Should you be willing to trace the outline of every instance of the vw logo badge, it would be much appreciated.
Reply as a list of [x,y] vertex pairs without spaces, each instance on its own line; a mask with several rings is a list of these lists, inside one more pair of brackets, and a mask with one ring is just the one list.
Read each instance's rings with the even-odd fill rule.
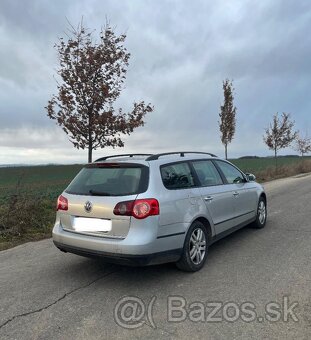
[[86,212],[89,212],[87,213],[91,212],[92,208],[92,203],[89,201],[87,201],[84,206]]

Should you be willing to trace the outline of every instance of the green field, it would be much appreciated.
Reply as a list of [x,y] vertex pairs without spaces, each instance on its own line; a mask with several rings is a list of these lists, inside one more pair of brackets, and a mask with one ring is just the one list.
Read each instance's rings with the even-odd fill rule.
[[[57,197],[69,183],[82,167],[82,165],[47,165],[45,166],[38,166],[16,167],[0,168],[0,203],[4,201],[13,194],[17,194],[22,193],[38,197],[44,197],[52,199],[56,199]],[[257,175],[268,168],[273,168],[275,163],[273,158],[258,158],[254,159],[233,159],[231,161],[245,172],[249,172]],[[300,163],[301,159],[297,157],[280,157],[277,162],[280,166]],[[311,157],[306,157],[306,159],[311,159]]]
[[10,167],[4,168],[0,168],[0,202],[6,199],[13,194],[18,194],[20,193],[38,197],[44,197],[52,199],[56,198],[70,182],[79,171],[83,165],[47,165],[45,166]]

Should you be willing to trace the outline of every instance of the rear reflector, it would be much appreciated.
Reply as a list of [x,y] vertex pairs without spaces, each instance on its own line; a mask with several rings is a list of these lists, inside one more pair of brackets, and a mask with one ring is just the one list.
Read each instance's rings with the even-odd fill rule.
[[159,215],[159,203],[156,199],[152,198],[150,199],[141,199],[121,202],[116,205],[113,211],[115,215],[128,216],[132,216],[138,219],[143,219],[149,216],[158,215]]
[[68,199],[61,195],[58,197],[57,204],[57,211],[60,210],[67,211],[68,209]]

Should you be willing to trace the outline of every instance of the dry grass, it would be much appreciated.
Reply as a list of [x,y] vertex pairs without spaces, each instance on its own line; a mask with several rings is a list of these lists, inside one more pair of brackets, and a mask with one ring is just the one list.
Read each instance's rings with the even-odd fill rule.
[[276,169],[275,167],[270,167],[264,170],[256,172],[255,174],[257,179],[257,181],[261,182],[268,181],[275,179],[288,177],[293,176],[299,174],[307,173],[311,172],[311,161],[310,159],[307,159],[303,160],[299,160],[299,162],[292,164],[280,166]]
[[51,237],[51,232],[47,233],[43,233],[37,232],[39,233],[34,233],[17,236],[4,237],[0,237],[0,251],[12,248],[13,247],[23,244],[27,242],[30,242],[42,240]]
[[0,251],[28,241],[42,239],[51,236],[51,231],[55,216],[55,201],[48,198],[44,198],[30,193],[26,194],[23,190],[23,186],[20,179],[16,186],[13,194],[9,196],[6,204],[0,204]]
[[0,236],[2,237],[19,236],[31,233],[45,233],[50,231],[51,227],[51,223],[55,217],[55,203],[45,199],[21,195],[23,196],[13,196],[10,200],[9,204],[0,207]]

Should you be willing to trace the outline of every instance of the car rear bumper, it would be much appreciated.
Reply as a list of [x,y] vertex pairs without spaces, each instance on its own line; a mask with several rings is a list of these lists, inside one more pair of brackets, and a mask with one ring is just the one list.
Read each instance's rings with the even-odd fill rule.
[[144,265],[178,261],[181,255],[184,241],[185,233],[181,233],[175,234],[170,237],[157,237],[157,233],[152,231],[150,227],[145,229],[144,233],[135,231],[133,227],[125,239],[115,239],[106,237],[92,236],[69,231],[63,229],[58,221],[54,227],[52,234],[54,243],[60,250],[84,256],[93,257],[100,257],[110,262],[132,265]]
[[56,247],[62,251],[71,253],[82,256],[89,257],[100,258],[108,262],[113,263],[126,265],[133,266],[142,266],[158,264],[178,261],[181,255],[182,249],[176,249],[157,253],[141,255],[122,254],[118,254],[101,251],[92,250],[84,249],[78,247],[70,246],[53,241]]

